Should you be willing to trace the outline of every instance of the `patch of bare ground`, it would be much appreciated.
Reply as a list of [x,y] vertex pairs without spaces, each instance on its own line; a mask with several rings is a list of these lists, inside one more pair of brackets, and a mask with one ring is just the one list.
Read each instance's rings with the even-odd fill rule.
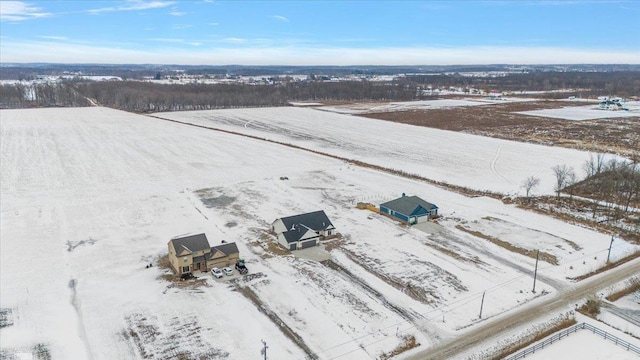
[[282,332],[286,336],[296,344],[301,349],[305,352],[309,359],[318,359],[318,357],[306,344],[303,338],[299,335],[290,327],[276,314],[268,308],[268,307],[250,287],[236,284],[237,291],[251,301],[259,311],[267,316]]
[[634,277],[628,281],[626,286],[622,289],[618,291],[612,293],[605,298],[609,301],[614,302],[627,295],[640,291],[640,277]]
[[9,308],[0,308],[0,328],[2,328],[10,326],[14,324],[13,317],[13,310]]
[[168,255],[164,255],[157,260],[157,264],[158,268],[165,270],[164,274],[160,275],[160,278],[170,283],[168,288],[179,288],[194,289],[198,288],[202,286],[208,286],[206,278],[199,277],[201,278],[196,277],[189,279],[183,279],[179,276],[174,273],[171,267],[170,263],[168,259]]
[[531,102],[511,102],[478,106],[377,113],[361,115],[371,118],[414,125],[461,132],[504,139],[538,144],[558,146],[605,153],[615,153],[630,157],[634,150],[631,145],[635,137],[640,131],[640,121],[636,118],[617,118],[581,121],[574,121],[530,116],[516,113],[526,111],[576,106],[574,102],[546,100]]
[[344,235],[344,236],[340,233],[339,233],[334,237],[326,241],[323,241],[323,245],[325,250],[330,252],[331,251],[335,249],[340,249],[345,244],[346,240],[350,239],[350,235]]
[[559,331],[576,324],[576,319],[572,316],[566,316],[545,326],[544,326],[531,334],[515,340],[490,356],[483,357],[484,359],[499,360],[504,358],[545,338]]
[[[478,231],[468,229],[461,225],[456,225],[456,228],[462,231],[472,235],[486,240],[494,244],[510,251],[524,255],[535,259],[537,256],[537,251],[533,250],[525,249],[514,245],[510,243],[491,236],[489,236]],[[554,265],[558,265],[558,261],[557,257],[551,254],[541,251],[539,253],[539,258],[544,261],[550,264]]]
[[578,312],[593,319],[597,319],[597,315],[600,314],[601,301],[597,298],[595,296],[591,296],[582,306],[577,309]]
[[255,233],[258,235],[258,239],[251,242],[250,243],[252,246],[261,248],[264,252],[260,255],[264,259],[270,258],[276,256],[281,256],[290,255],[292,252],[278,244],[275,238],[276,234],[271,231],[262,229],[255,229]]
[[413,335],[403,337],[403,341],[398,347],[391,351],[387,353],[382,353],[379,358],[381,360],[386,360],[398,355],[402,354],[404,352],[417,347],[421,345],[417,341]]

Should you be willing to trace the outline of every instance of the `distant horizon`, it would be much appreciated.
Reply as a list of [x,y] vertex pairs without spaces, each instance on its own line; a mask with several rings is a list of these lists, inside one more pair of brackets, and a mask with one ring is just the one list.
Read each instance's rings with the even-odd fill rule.
[[635,23],[640,16],[640,2],[621,0],[599,1],[339,1],[192,1],[131,0],[123,1],[0,1],[0,63],[114,64],[169,64],[201,66],[227,66],[234,64],[245,66],[422,66],[461,66],[507,64],[530,65],[601,64],[640,64],[640,27]]

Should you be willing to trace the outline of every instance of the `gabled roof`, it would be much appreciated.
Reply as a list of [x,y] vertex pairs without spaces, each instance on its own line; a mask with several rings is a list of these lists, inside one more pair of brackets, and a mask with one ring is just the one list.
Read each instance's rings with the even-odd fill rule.
[[314,233],[314,235],[318,236],[320,236],[315,233],[315,231],[303,225],[298,225],[295,229],[284,232],[283,233],[284,237],[288,244],[289,243],[296,242],[302,239],[305,234],[310,231]]
[[170,242],[172,242],[177,254],[179,254],[185,249],[192,253],[193,252],[209,249],[210,247],[209,243],[204,233],[200,234],[192,235],[184,237],[171,239]]
[[407,216],[411,215],[414,210],[419,206],[424,207],[426,210],[437,209],[439,208],[435,205],[430,203],[416,196],[404,196],[397,199],[381,204],[380,205],[399,213]]
[[314,231],[320,231],[332,228],[334,228],[333,225],[323,210],[317,211],[303,214],[281,218],[282,221],[286,229],[290,231],[300,225],[302,225]]
[[235,253],[239,253],[239,251],[235,242],[231,242],[233,243],[225,243],[211,247],[210,259],[217,251],[223,252],[222,253],[226,256],[228,256]]

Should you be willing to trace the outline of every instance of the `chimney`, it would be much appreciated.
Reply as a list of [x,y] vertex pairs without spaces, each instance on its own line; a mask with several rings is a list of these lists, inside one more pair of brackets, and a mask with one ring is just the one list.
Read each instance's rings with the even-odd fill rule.
[[406,195],[403,191],[402,196],[403,197],[407,196]]

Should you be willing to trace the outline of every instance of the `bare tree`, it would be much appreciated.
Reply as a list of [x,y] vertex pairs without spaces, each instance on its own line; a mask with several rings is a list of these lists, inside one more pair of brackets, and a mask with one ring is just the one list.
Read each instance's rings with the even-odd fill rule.
[[589,159],[584,162],[583,168],[585,171],[587,177],[597,176],[603,170],[604,164],[605,154],[601,153],[597,153],[595,156],[591,154]]
[[526,194],[527,201],[528,200],[531,192],[539,185],[540,181],[540,179],[533,176],[529,176],[529,177],[525,179],[522,185],[522,186],[525,190]]
[[560,193],[568,184],[571,179],[575,179],[575,173],[572,167],[570,167],[565,164],[561,165],[555,165],[552,169],[556,177],[556,183],[554,189],[558,198],[560,197]]

